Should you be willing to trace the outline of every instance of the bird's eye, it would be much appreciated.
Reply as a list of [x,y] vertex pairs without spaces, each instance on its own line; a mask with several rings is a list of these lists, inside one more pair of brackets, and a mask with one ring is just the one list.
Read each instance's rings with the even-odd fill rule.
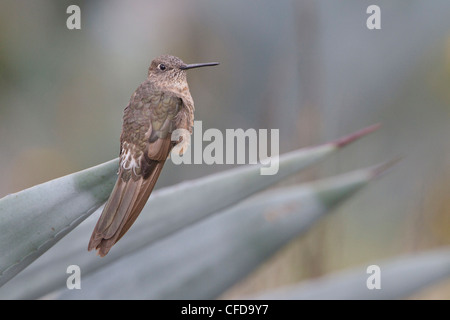
[[157,68],[163,71],[166,69],[166,66],[163,64],[160,64],[156,67],[159,67]]

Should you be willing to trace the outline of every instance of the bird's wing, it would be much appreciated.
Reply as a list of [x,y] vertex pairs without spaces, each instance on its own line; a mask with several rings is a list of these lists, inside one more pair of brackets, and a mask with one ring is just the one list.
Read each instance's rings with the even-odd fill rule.
[[[154,187],[166,160],[175,143],[171,141],[171,133],[175,127],[175,116],[182,107],[182,101],[179,97],[162,94],[159,99],[153,99],[148,103],[152,104],[149,109],[145,109],[146,106],[139,108],[126,107],[124,115],[124,128],[122,136],[120,163],[117,181],[92,234],[87,250],[97,249],[100,256],[106,255],[113,245],[127,232],[138,216],[146,203]],[[142,113],[149,113],[145,118],[149,125],[143,126],[138,122]],[[169,109],[165,108],[166,104]]]

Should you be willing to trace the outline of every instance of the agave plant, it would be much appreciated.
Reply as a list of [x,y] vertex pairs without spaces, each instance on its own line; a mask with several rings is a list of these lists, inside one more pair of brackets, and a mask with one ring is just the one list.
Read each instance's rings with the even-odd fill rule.
[[[241,167],[155,191],[152,195],[137,222],[130,231],[114,248],[107,257],[101,259],[87,252],[86,246],[95,221],[95,216],[87,218],[106,201],[116,179],[117,159],[86,170],[65,176],[0,199],[0,298],[13,299],[33,299],[38,298],[79,299],[165,298],[208,299],[216,298],[254,269],[293,238],[304,232],[320,218],[384,171],[389,163],[355,171],[340,176],[287,188],[261,191],[313,164],[361,137],[377,129],[375,125],[332,142],[287,153],[279,157],[279,172],[275,176],[260,176],[258,165]],[[361,288],[361,271],[357,270],[349,275],[333,277],[330,281],[317,281],[292,287],[279,291],[260,294],[265,298],[362,298],[357,293]],[[441,251],[431,256],[429,265],[420,264],[423,258],[405,258],[408,263],[429,270],[428,277],[424,277],[414,285],[410,283],[409,290],[380,290],[375,298],[397,298],[446,275],[449,262]],[[82,290],[70,290],[66,287],[67,269],[71,265],[77,265],[82,273]],[[398,274],[407,264],[401,260],[393,265],[386,263],[392,279],[400,282]],[[348,295],[342,296],[342,287],[353,288]]]
[[263,293],[250,297],[252,299],[366,299],[397,299],[407,297],[421,289],[442,280],[450,275],[450,249],[449,247],[418,254],[412,254],[385,261],[376,262],[376,266],[381,270],[382,275],[379,290],[373,289],[368,289],[367,282],[369,277],[367,266],[361,266],[337,273],[324,276],[318,279],[306,281],[302,283],[284,287],[270,292]]

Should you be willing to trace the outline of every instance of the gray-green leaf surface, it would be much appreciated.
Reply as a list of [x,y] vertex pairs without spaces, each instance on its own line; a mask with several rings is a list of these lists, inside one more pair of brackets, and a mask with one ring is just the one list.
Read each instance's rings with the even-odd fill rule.
[[70,290],[63,288],[48,297],[62,299],[211,299],[217,297],[288,242],[309,228],[315,221],[369,182],[379,172],[377,167],[349,173],[338,177],[294,187],[279,189],[256,196],[244,202],[216,214],[155,243],[107,265],[102,268],[83,277],[82,290]]
[[[133,251],[249,196],[314,163],[360,137],[376,129],[375,125],[330,143],[315,147],[298,150],[279,157],[279,172],[275,175],[261,175],[259,165],[242,167],[154,192],[138,221],[124,239],[116,245],[106,259],[98,259],[92,255],[86,256],[85,247],[81,242],[73,241],[48,255],[42,264],[25,271],[23,277],[5,288],[0,289],[0,296],[4,298],[34,298],[52,289],[66,277],[62,269],[67,266],[66,257],[70,257],[83,265],[83,270],[88,273],[116,259],[122,255]],[[117,159],[101,165],[54,180],[6,197],[0,200],[0,285],[3,285],[51,247],[106,201],[116,178]],[[80,229],[79,238],[88,239],[93,226],[90,224]]]
[[[326,299],[337,299],[341,300],[354,299],[358,300],[381,299],[404,299],[424,288],[450,277],[450,248],[446,247],[432,251],[406,255],[379,262],[372,263],[336,273],[324,276],[318,279],[310,280],[294,285],[247,297],[251,299]],[[369,266],[376,266],[376,268],[367,270]]]

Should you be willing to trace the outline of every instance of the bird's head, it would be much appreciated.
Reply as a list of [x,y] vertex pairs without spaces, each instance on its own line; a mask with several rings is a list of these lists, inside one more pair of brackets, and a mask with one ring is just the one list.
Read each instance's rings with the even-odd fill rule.
[[210,63],[204,63],[186,64],[179,58],[174,56],[168,55],[162,55],[152,61],[148,71],[148,78],[152,80],[167,84],[171,83],[177,85],[175,84],[183,85],[186,81],[186,70],[201,67],[218,65],[219,63],[214,62]]

